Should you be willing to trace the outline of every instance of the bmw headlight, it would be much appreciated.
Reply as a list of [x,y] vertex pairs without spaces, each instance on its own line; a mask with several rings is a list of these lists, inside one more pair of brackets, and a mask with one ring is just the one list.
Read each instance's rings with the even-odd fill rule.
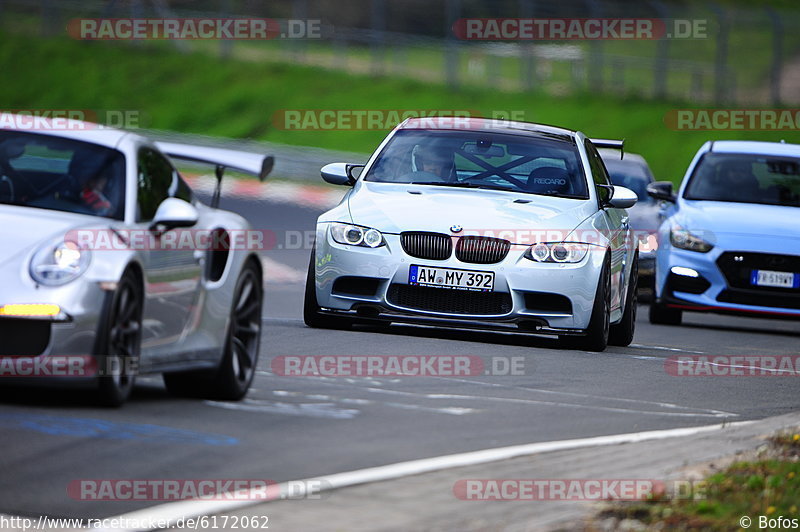
[[376,229],[349,224],[339,223],[331,223],[331,233],[333,240],[341,244],[372,248],[376,248],[385,245],[383,235]]
[[56,286],[65,284],[75,279],[85,272],[90,262],[90,252],[72,241],[59,238],[40,248],[33,256],[30,266],[30,274],[35,281],[41,284],[49,286]]
[[527,249],[523,256],[528,259],[537,262],[562,263],[577,263],[582,261],[587,254],[590,246],[589,244],[572,242],[560,242],[556,243],[538,243],[531,246]]
[[713,245],[700,237],[679,226],[674,226],[670,232],[670,240],[673,246],[682,249],[705,253],[709,252],[713,247]]

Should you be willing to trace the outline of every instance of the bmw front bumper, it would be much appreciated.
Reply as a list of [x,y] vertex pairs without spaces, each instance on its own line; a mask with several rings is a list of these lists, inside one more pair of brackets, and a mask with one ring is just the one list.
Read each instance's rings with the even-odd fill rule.
[[[462,262],[452,255],[447,260],[428,260],[412,257],[403,250],[399,235],[384,234],[386,245],[376,248],[343,245],[333,241],[324,223],[318,226],[315,255],[316,290],[317,302],[323,311],[356,315],[365,318],[476,328],[564,334],[581,334],[589,324],[599,277],[605,255],[603,248],[593,246],[581,262],[569,264],[539,263],[522,257],[528,246],[512,246],[504,260],[494,264],[479,264]],[[495,275],[493,292],[476,292],[443,288],[417,287],[409,283],[409,270],[412,265],[479,271],[492,271]]]

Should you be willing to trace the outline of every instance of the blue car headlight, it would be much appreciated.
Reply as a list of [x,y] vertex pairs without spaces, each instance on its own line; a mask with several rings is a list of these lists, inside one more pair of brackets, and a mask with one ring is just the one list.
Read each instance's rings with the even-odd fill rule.
[[679,226],[673,226],[670,232],[670,240],[673,246],[682,249],[705,253],[709,252],[714,246],[702,238]]
[[381,232],[376,229],[372,228],[349,224],[335,222],[331,224],[331,237],[338,243],[348,245],[375,248],[385,245],[385,241]]
[[528,259],[537,262],[562,263],[577,263],[582,261],[587,254],[590,246],[589,244],[573,242],[543,243],[540,242],[529,247],[525,252],[523,256]]
[[33,256],[30,266],[30,275],[36,282],[48,286],[57,286],[69,283],[84,273],[89,266],[91,255],[89,250],[73,241],[67,240],[60,237],[41,247]]

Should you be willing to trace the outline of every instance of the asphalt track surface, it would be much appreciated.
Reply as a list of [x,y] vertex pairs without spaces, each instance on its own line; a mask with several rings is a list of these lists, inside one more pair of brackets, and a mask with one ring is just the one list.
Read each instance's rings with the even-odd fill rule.
[[[4,388],[0,390],[0,514],[31,516],[106,517],[154,505],[159,501],[84,501],[71,497],[67,486],[82,479],[266,479],[278,481],[306,478],[415,459],[499,446],[755,419],[796,411],[800,405],[800,380],[796,377],[675,377],[665,370],[665,360],[674,355],[799,355],[799,322],[687,314],[682,328],[647,324],[645,308],[641,307],[633,346],[625,348],[611,347],[603,353],[562,350],[555,339],[393,325],[387,329],[363,328],[343,332],[306,329],[301,319],[303,276],[308,260],[308,249],[286,249],[286,234],[312,230],[319,211],[294,205],[225,199],[222,206],[245,214],[256,228],[275,230],[278,247],[264,253],[267,263],[284,273],[274,279],[267,275],[263,338],[258,372],[248,397],[242,403],[219,403],[170,397],[158,377],[141,378],[130,401],[120,410],[96,408],[87,394],[79,392]],[[270,372],[270,361],[279,355],[470,355],[524,358],[524,376],[361,378],[281,377]]]

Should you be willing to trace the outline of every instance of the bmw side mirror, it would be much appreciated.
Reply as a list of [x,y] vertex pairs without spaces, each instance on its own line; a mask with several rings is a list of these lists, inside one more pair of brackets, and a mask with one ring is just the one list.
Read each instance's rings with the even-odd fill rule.
[[176,228],[193,226],[198,222],[199,216],[198,212],[193,205],[179,198],[167,198],[160,204],[152,221],[150,227],[151,230],[156,229],[167,231]]
[[332,163],[325,166],[321,169],[322,178],[327,182],[336,185],[341,185],[352,186],[363,169],[366,165],[362,165],[343,163]]
[[619,186],[612,186],[611,197],[607,202],[607,204],[614,208],[622,209],[626,209],[631,207],[638,201],[638,197],[635,192],[625,187]]
[[360,176],[366,165],[362,164],[349,164],[347,167],[347,172],[352,181],[355,182]]
[[657,181],[647,185],[647,193],[656,200],[661,200],[676,203],[676,196],[673,191],[673,183],[666,181]]

